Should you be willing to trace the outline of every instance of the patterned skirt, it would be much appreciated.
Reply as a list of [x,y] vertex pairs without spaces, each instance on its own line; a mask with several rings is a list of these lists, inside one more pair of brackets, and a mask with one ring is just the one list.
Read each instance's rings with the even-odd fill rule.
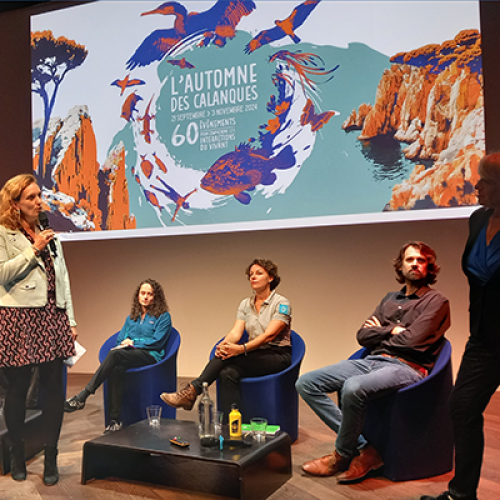
[[62,358],[63,359],[74,355],[74,343],[71,333],[69,321],[66,311],[56,307],[55,297],[49,295],[48,303],[42,308],[30,308],[0,307],[0,367],[16,367],[47,362]]

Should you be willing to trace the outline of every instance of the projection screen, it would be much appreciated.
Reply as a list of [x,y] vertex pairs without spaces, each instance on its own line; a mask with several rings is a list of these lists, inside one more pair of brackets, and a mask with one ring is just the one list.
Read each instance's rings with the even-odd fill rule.
[[459,217],[467,217],[477,203],[474,186],[478,178],[477,165],[485,151],[479,4],[475,1],[287,1],[220,0],[195,2],[99,1],[37,15],[31,17],[33,149],[33,170],[40,184],[51,224],[65,240],[184,234]]

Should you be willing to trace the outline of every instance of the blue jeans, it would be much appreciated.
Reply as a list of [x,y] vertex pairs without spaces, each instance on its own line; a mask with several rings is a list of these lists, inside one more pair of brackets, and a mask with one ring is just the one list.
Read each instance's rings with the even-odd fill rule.
[[[412,384],[422,379],[423,375],[404,363],[395,359],[377,355],[370,355],[363,359],[353,360],[346,360],[302,375],[296,383],[296,389],[304,400],[328,427],[337,433],[335,447],[338,453],[349,458],[357,455],[358,451],[366,446],[367,442],[361,433],[364,425],[367,406],[368,402]],[[341,410],[331,399],[328,394],[335,392],[339,393]]]

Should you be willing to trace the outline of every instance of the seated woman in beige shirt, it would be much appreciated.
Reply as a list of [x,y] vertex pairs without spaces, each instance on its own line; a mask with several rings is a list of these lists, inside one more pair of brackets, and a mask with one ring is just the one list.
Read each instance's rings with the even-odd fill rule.
[[[210,385],[218,378],[221,398],[219,407],[223,412],[226,423],[232,405],[240,406],[240,397],[239,382],[241,378],[263,376],[281,371],[291,365],[291,345],[290,341],[291,321],[291,303],[284,297],[276,293],[275,289],[281,281],[276,263],[265,259],[256,259],[245,269],[253,292],[252,296],[243,300],[239,306],[234,326],[216,347],[215,357],[206,365],[200,376],[175,393],[161,393],[161,399],[171,406],[188,410],[192,409],[197,397],[202,391],[202,386],[205,381]],[[249,340],[243,344],[239,343],[246,329]]]

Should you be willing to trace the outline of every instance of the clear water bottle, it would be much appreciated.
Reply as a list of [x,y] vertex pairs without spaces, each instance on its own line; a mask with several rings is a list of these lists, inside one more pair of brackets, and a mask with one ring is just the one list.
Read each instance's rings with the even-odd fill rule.
[[210,397],[208,390],[208,386],[207,382],[203,382],[203,393],[198,405],[199,415],[199,431],[201,443],[202,446],[215,446],[217,443],[215,435],[214,409],[214,403]]

